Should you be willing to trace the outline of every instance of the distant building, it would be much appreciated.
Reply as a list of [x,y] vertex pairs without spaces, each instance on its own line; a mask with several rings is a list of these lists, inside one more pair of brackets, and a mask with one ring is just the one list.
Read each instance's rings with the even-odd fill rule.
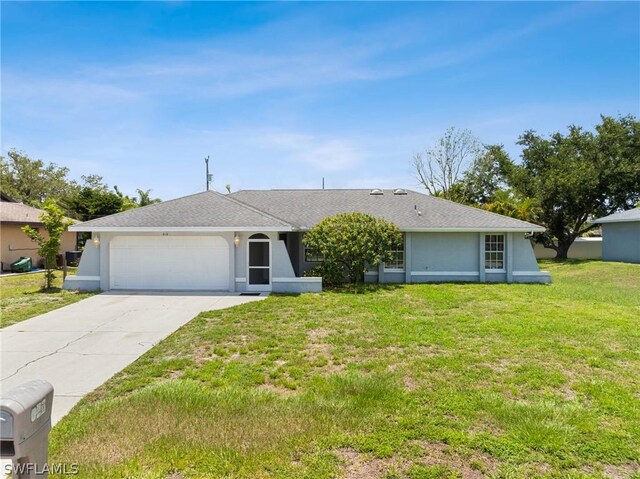
[[632,263],[640,263],[640,207],[617,213],[595,220],[594,223],[600,224],[602,228],[603,240],[603,251],[602,256],[604,261],[616,261]]
[[[10,270],[10,265],[21,257],[31,257],[34,266],[38,265],[42,259],[37,253],[38,245],[24,233],[21,228],[28,225],[36,229],[44,230],[40,217],[44,211],[18,202],[3,192],[0,192],[0,255],[2,271]],[[60,251],[63,255],[65,251],[72,251],[76,249],[77,233],[67,231],[62,235]]]

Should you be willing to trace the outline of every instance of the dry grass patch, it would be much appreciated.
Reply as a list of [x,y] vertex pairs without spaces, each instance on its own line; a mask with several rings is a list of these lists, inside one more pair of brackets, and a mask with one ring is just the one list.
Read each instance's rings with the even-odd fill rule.
[[395,473],[401,470],[405,470],[407,467],[397,460],[387,458],[383,459],[377,458],[367,457],[363,454],[351,449],[341,449],[335,452],[344,467],[342,479],[380,479],[386,476],[390,473]]

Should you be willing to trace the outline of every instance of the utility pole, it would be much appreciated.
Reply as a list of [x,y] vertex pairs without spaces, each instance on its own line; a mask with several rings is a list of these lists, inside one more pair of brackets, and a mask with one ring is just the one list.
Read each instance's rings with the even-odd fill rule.
[[208,155],[205,159],[206,169],[206,190],[209,191],[210,187],[210,183],[213,177],[213,175],[209,173],[209,157]]

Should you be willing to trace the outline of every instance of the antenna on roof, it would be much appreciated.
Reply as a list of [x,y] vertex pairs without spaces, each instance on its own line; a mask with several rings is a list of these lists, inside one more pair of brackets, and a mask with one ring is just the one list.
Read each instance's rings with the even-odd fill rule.
[[324,191],[325,187],[325,179],[326,178],[322,177],[322,188]]
[[206,168],[206,189],[208,192],[210,188],[209,185],[213,178],[213,174],[210,174],[209,171],[209,156],[208,156],[203,160],[205,160]]

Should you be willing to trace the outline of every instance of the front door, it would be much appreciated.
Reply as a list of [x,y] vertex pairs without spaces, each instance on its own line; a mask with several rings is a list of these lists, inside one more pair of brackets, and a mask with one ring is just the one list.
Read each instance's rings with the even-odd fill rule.
[[271,245],[269,239],[248,239],[248,275],[247,290],[252,291],[271,291]]

